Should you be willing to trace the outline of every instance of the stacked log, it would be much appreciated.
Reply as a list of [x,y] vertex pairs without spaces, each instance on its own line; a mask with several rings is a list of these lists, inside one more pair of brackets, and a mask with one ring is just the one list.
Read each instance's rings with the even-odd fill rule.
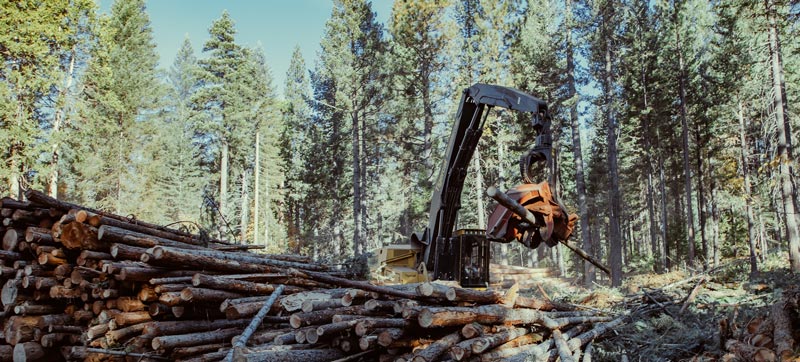
[[[6,198],[2,200],[3,226],[0,277],[2,282],[3,328],[0,349],[0,361],[22,360],[27,361],[142,358],[175,360],[230,349],[230,339],[240,334],[248,324],[250,315],[236,300],[246,296],[270,295],[277,283],[286,285],[286,295],[325,285],[308,280],[293,280],[279,270],[290,267],[324,272],[325,267],[311,263],[308,258],[285,255],[262,255],[245,252],[253,246],[232,245],[218,240],[206,240],[196,235],[69,204],[30,190],[27,203]],[[228,319],[220,307],[227,299],[241,317]],[[288,325],[288,317],[269,316],[261,327],[267,328],[274,323]]]
[[800,325],[800,289],[796,286],[784,291],[782,298],[770,307],[767,314],[749,320],[747,324],[741,329],[734,320],[724,319],[720,320],[720,345],[727,351],[721,360],[725,361],[744,360],[762,362],[785,361],[792,361],[799,357],[795,352],[798,347],[798,340],[800,333],[796,326]]
[[535,298],[519,296],[515,287],[505,291],[464,289],[452,284],[425,283],[414,285],[384,286],[353,280],[301,256],[257,254],[249,251],[252,247],[231,244],[55,200],[30,190],[25,203],[3,198],[3,249],[0,253],[2,282],[3,328],[0,349],[0,361],[98,360],[259,361],[333,361],[337,360],[424,361],[455,360],[461,361],[532,360],[560,357],[562,361],[577,360],[587,343],[627,320]]

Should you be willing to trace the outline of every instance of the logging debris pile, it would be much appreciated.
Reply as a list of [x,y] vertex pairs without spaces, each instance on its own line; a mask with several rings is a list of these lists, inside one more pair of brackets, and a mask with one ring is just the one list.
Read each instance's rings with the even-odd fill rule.
[[517,361],[560,357],[562,361],[576,360],[580,354],[591,354],[591,342],[611,329],[627,323],[636,312],[615,316],[537,298],[520,296],[516,285],[503,292],[496,290],[479,291],[436,283],[394,286],[382,286],[354,280],[302,256],[255,254],[245,246],[203,239],[195,235],[55,200],[37,191],[28,190],[25,201],[2,199],[2,243],[0,275],[2,282],[3,328],[0,349],[0,361],[100,360],[261,361],[437,361],[442,360]]

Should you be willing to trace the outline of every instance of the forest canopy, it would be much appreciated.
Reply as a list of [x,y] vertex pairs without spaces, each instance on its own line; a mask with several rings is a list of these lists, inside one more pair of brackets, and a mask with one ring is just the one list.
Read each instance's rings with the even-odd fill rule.
[[[753,273],[766,255],[779,254],[794,272],[800,272],[800,231],[795,177],[800,83],[800,4],[797,0],[589,0],[395,0],[387,23],[382,23],[367,0],[334,0],[315,59],[304,59],[298,47],[288,69],[273,69],[261,48],[246,47],[237,38],[236,20],[225,11],[209,25],[200,50],[186,38],[168,69],[160,69],[147,8],[144,0],[116,0],[106,14],[91,0],[18,0],[0,4],[0,180],[0,195],[16,197],[28,187],[65,200],[159,224],[177,223],[224,238],[267,246],[271,252],[300,252],[334,264],[375,251],[383,245],[407,242],[410,233],[424,229],[432,192],[462,89],[478,82],[514,87],[547,101],[552,116],[555,189],[567,209],[580,215],[572,240],[612,266],[611,282],[617,286],[625,272],[716,266],[725,258],[748,256]],[[521,182],[517,169],[520,155],[534,143],[528,120],[500,111],[486,127],[467,176],[458,227],[483,229],[492,204],[485,196],[486,187],[510,188]],[[498,263],[549,266],[594,282],[596,272],[562,247],[528,250],[519,244],[494,245],[494,258]],[[277,91],[272,72],[286,72],[282,95]]]

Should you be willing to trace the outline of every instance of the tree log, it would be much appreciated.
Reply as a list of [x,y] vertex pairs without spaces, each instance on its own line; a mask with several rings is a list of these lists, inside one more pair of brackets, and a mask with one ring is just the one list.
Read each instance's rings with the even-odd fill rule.
[[527,334],[528,330],[525,328],[510,328],[503,331],[483,337],[477,338],[477,341],[472,346],[472,353],[479,354],[496,347],[500,345]]
[[170,350],[177,347],[185,347],[201,345],[211,343],[219,343],[224,342],[241,333],[242,328],[228,328],[226,329],[216,330],[208,332],[202,332],[178,335],[160,336],[153,338],[152,343],[152,348],[157,351],[161,351]]
[[302,270],[290,269],[288,274],[295,276],[308,278],[332,285],[336,285],[344,287],[354,288],[402,298],[411,299],[417,299],[422,298],[416,292],[408,292],[384,286],[378,286],[365,282],[358,281],[337,277],[324,273]]
[[366,311],[362,306],[351,306],[349,307],[345,307],[308,312],[294,313],[290,318],[290,325],[295,328],[298,328],[302,326],[324,324],[331,323],[333,316],[339,314],[361,315],[366,316],[380,314],[375,312]]
[[403,329],[410,328],[412,325],[410,321],[399,318],[368,318],[358,322],[355,326],[354,331],[357,336],[363,336],[379,328],[396,328]]
[[206,353],[214,352],[218,350],[222,349],[226,347],[230,347],[230,344],[224,343],[219,343],[215,344],[210,344],[198,346],[186,347],[180,347],[173,349],[173,350],[170,356],[176,359],[180,359]]
[[160,246],[149,249],[142,255],[141,260],[150,264],[155,263],[159,265],[179,265],[200,270],[205,269],[240,273],[245,272],[262,273],[276,271],[271,267],[262,265],[243,263],[236,261],[218,259],[187,253],[185,249],[169,248]]
[[[203,287],[213,289],[224,290],[248,294],[252,294],[267,295],[274,292],[276,288],[276,285],[258,283],[208,275],[204,274],[195,274],[192,279],[192,285],[196,287]],[[285,293],[290,294],[302,291],[305,289],[289,286],[285,286]]]
[[503,304],[503,293],[495,290],[480,291],[478,290],[452,287],[446,290],[446,296],[447,300],[455,302],[472,302],[482,304]]
[[146,252],[146,248],[134,246],[118,243],[113,243],[110,248],[110,254],[113,258],[117,259],[121,259],[139,261],[142,255]]
[[234,352],[234,361],[239,362],[264,361],[277,362],[295,362],[299,361],[310,362],[329,362],[344,357],[343,351],[336,349],[320,349],[298,350],[278,350],[256,351],[247,351],[243,348]]
[[89,225],[75,222],[67,224],[62,224],[59,239],[63,246],[70,249],[92,250],[106,252],[111,244],[98,240],[98,229]]
[[246,319],[232,320],[227,320],[222,319],[218,320],[213,320],[209,321],[205,320],[166,321],[158,321],[149,323],[144,327],[143,334],[155,336],[174,335],[178,335],[211,331],[219,329],[226,329],[233,328],[242,329],[247,326],[250,320]]
[[427,347],[419,350],[414,353],[414,357],[410,361],[417,362],[428,362],[435,361],[449,349],[461,340],[461,336],[457,331],[456,333],[452,333],[438,340]]
[[17,250],[17,246],[20,241],[25,241],[24,232],[13,228],[11,228],[6,230],[2,240],[2,249],[8,251],[12,251]]
[[54,351],[43,348],[42,345],[36,342],[26,342],[15,345],[13,352],[13,362],[34,362],[55,361],[59,359],[60,355],[59,353],[54,353]]
[[[774,350],[781,361],[790,361],[793,355],[795,343],[793,336],[793,331],[796,332],[792,326],[792,320],[790,310],[793,304],[788,297],[784,297],[771,306],[770,313],[770,318],[773,324],[773,334]],[[785,296],[793,293],[786,292]]]
[[476,307],[426,307],[421,310],[418,317],[419,325],[425,328],[462,325],[474,322],[486,324],[503,324],[514,325],[538,323],[550,327],[553,323],[546,313],[541,311],[525,309],[511,309],[501,305],[484,305]]
[[219,303],[231,298],[239,298],[243,296],[240,294],[212,289],[188,287],[183,290],[180,294],[182,300],[188,302],[214,302]]
[[166,246],[184,249],[199,249],[204,247],[197,245],[151,235],[130,230],[120,227],[104,224],[98,228],[98,238],[102,241],[109,244],[115,243],[119,243],[142,248],[150,248],[158,246]]

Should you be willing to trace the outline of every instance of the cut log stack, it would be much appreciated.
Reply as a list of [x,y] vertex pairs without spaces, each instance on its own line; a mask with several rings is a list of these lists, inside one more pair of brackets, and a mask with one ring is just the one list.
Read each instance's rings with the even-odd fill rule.
[[800,339],[800,331],[796,328],[800,323],[800,287],[795,286],[784,291],[782,298],[771,306],[767,315],[757,317],[749,320],[747,324],[741,328],[737,325],[735,320],[724,319],[720,321],[720,345],[724,347],[727,353],[723,356],[722,361],[754,361],[758,362],[795,361],[800,355],[796,353]]
[[516,289],[480,291],[433,283],[415,285],[383,286],[352,280],[302,256],[257,254],[246,250],[252,247],[231,244],[55,200],[35,191],[27,191],[27,202],[2,199],[3,220],[0,277],[2,282],[3,328],[0,340],[0,361],[100,360],[263,361],[329,361],[340,360],[423,361],[456,360],[480,361],[542,359],[559,356],[562,361],[576,360],[586,344],[625,320],[578,310],[546,300],[517,296]]

